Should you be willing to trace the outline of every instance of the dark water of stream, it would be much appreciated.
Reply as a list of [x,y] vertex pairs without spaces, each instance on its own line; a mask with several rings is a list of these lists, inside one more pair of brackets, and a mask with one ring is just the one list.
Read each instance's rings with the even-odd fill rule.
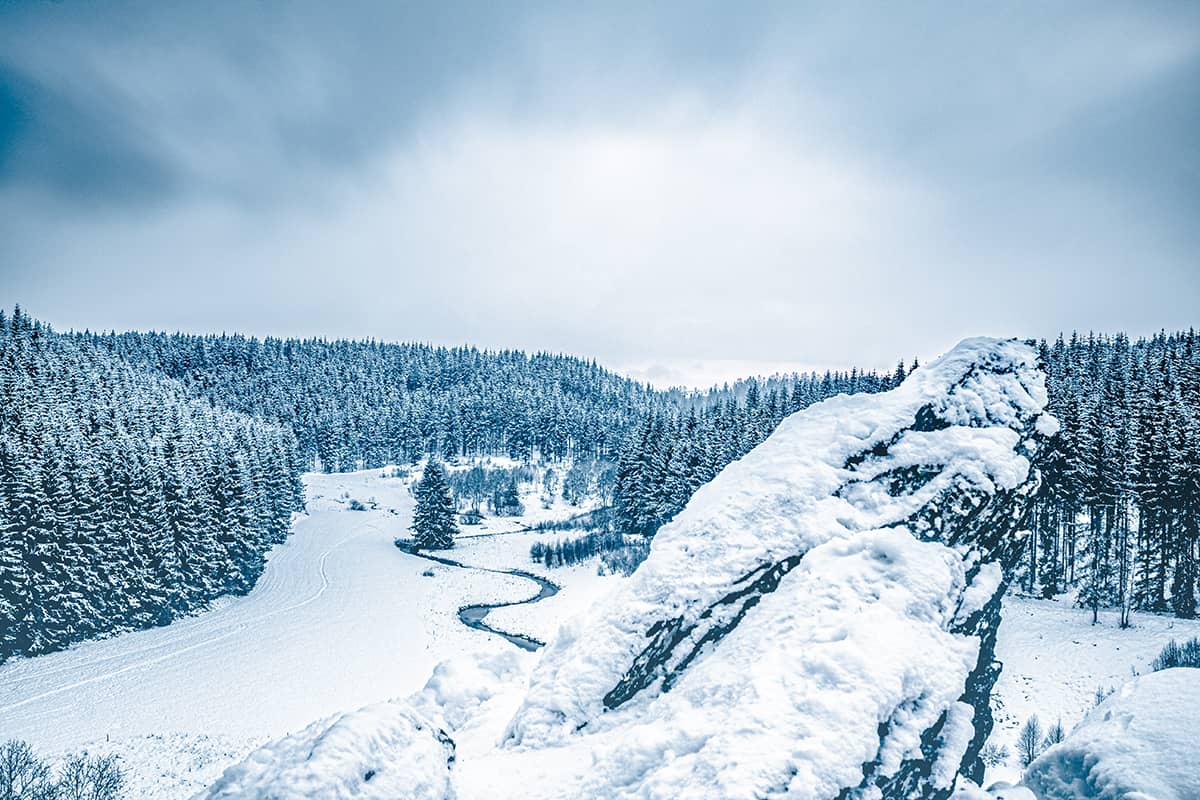
[[401,549],[410,554],[436,563],[464,569],[514,575],[531,580],[538,584],[539,589],[538,594],[525,600],[488,604],[475,604],[462,607],[458,612],[459,619],[467,627],[500,636],[516,646],[531,652],[543,647],[544,643],[536,639],[519,634],[511,633],[492,627],[485,622],[486,616],[492,609],[509,606],[535,603],[557,594],[559,587],[549,580],[525,571],[513,569],[505,570],[473,566],[449,559],[405,547],[398,544]]

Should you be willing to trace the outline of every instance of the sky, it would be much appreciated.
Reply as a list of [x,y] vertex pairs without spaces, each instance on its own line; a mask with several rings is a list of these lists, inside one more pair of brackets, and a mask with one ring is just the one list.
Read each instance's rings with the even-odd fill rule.
[[0,1],[0,299],[62,329],[143,329],[408,340],[573,353],[659,384],[703,385],[753,373],[848,366],[887,368],[899,357],[929,359],[969,335],[1040,337],[1074,329],[1142,334],[1200,324],[1200,3],[535,3],[253,2],[175,3]]

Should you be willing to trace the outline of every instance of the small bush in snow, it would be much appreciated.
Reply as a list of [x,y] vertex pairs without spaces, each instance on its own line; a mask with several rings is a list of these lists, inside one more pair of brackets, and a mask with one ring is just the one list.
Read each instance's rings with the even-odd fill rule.
[[121,796],[124,779],[114,756],[92,757],[84,755],[77,755],[69,759],[62,767],[56,787],[57,793],[53,796],[58,800],[114,800]]
[[1006,745],[992,743],[988,743],[981,749],[980,756],[986,766],[993,767],[1007,764],[1010,752]]
[[623,535],[611,532],[594,532],[578,538],[561,540],[553,542],[535,542],[530,549],[531,561],[542,563],[547,567],[555,567],[570,566],[598,554],[622,549],[628,546]]
[[0,797],[16,800],[30,800],[53,796],[53,784],[48,766],[37,757],[27,743],[12,739],[0,747]]
[[360,501],[356,499],[351,499],[349,503],[349,509],[353,511],[367,511],[367,506]]
[[122,796],[123,776],[115,757],[78,755],[70,757],[55,776],[45,762],[37,757],[27,743],[17,740],[11,740],[0,746],[0,798],[7,800],[117,800]]
[[426,569],[420,574],[424,577],[433,577],[436,575],[432,569]]
[[1200,668],[1200,638],[1193,638],[1180,645],[1174,639],[1170,640],[1151,664],[1151,670],[1155,672],[1177,667],[1193,667]]
[[611,574],[630,576],[646,558],[649,553],[649,540],[639,541],[635,540],[620,549],[609,552],[602,553],[598,573],[602,575]]
[[1048,748],[1062,741],[1065,737],[1065,733],[1060,718],[1057,722],[1049,727],[1043,740],[1042,745],[1043,750]]
[[1098,685],[1094,693],[1094,705],[1099,706],[1109,696],[1116,690],[1112,686],[1107,689]]

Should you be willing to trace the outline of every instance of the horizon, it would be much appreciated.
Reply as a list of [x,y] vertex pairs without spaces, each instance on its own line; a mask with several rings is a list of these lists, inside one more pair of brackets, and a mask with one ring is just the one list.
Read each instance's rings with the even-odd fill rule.
[[[258,331],[232,330],[200,330],[106,327],[94,328],[60,324],[40,314],[30,312],[26,304],[16,303],[24,315],[49,325],[56,332],[71,334],[146,333],[193,336],[242,336],[250,339],[309,340],[368,342],[397,345],[421,345],[448,349],[461,348],[492,352],[514,351],[532,355],[542,354],[567,357],[593,363],[610,372],[646,385],[658,391],[678,390],[699,393],[734,386],[740,381],[782,378],[797,374],[817,374],[857,371],[891,374],[900,360],[910,369],[914,358],[921,364],[929,363],[954,347],[961,339],[947,344],[943,350],[922,354],[898,355],[890,364],[834,363],[812,363],[726,359],[711,361],[680,359],[670,363],[631,362],[622,364],[611,364],[592,354],[545,348],[531,348],[485,345],[475,342],[436,341],[425,339],[387,339],[369,335],[333,336],[318,334],[282,334]],[[1091,336],[1107,337],[1125,336],[1132,342],[1151,339],[1160,334],[1170,335],[1196,329],[1194,324],[1174,327],[1161,326],[1151,331],[1107,330],[1060,330],[1048,335],[1030,336],[1018,335],[996,337],[1053,342],[1061,335],[1066,341],[1076,334],[1083,340]],[[6,303],[0,310],[7,315],[11,310]]]

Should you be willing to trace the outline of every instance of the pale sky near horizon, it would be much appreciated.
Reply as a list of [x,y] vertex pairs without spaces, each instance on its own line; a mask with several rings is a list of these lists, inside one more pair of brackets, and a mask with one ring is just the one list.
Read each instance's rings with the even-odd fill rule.
[[1052,336],[1061,330],[1127,331],[1135,336],[1200,324],[1200,3],[754,4],[638,4],[221,2],[206,4],[0,2],[0,305],[18,304],[58,328],[147,329],[411,340],[574,353],[660,384],[708,384],[752,372],[858,365],[889,369],[898,357],[928,359],[968,335]]

